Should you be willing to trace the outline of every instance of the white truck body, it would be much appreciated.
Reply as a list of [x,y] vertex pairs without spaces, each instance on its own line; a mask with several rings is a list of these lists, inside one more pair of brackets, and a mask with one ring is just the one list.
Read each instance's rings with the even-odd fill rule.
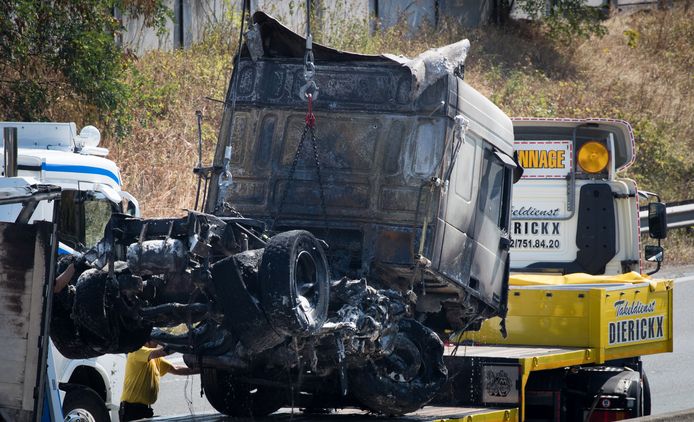
[[[4,127],[17,127],[17,177],[2,179],[3,194],[20,196],[27,186],[41,184],[59,186],[64,193],[80,192],[99,203],[105,204],[106,209],[127,211],[139,217],[139,207],[135,197],[122,190],[122,180],[117,165],[106,157],[108,149],[98,147],[99,137],[98,131],[92,127],[85,128],[78,134],[75,123],[0,122],[0,134]],[[125,355],[106,355],[89,359],[66,359],[51,343],[54,369],[58,383],[78,384],[91,388],[103,399],[113,422],[118,422],[118,408],[123,382],[125,363]],[[29,222],[42,221],[52,221],[54,202],[50,201],[40,201]],[[0,205],[0,222],[14,222],[23,204]],[[60,242],[58,254],[74,253],[77,245]],[[5,173],[4,143],[0,156],[4,177]],[[60,390],[62,404],[66,392]],[[91,246],[88,239],[82,239],[86,246]]]

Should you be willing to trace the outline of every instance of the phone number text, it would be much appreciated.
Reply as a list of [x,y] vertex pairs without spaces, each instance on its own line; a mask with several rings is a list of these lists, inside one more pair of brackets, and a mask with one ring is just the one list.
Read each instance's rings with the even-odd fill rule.
[[511,248],[526,248],[549,249],[560,248],[560,241],[557,239],[511,239]]

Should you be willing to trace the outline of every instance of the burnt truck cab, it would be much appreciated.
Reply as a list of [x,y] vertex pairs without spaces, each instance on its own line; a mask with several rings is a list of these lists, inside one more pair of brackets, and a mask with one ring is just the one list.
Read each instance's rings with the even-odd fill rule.
[[418,295],[417,310],[432,315],[431,324],[472,329],[484,319],[505,313],[508,275],[510,202],[513,171],[513,129],[509,117],[463,80],[465,57],[470,44],[467,40],[439,49],[429,50],[415,59],[347,53],[314,44],[315,80],[319,90],[312,107],[316,117],[317,157],[307,144],[303,154],[296,155],[307,112],[307,100],[299,94],[304,81],[304,39],[261,12],[253,16],[255,24],[237,62],[228,93],[215,162],[220,167],[228,160],[232,175],[216,176],[211,184],[207,211],[218,215],[230,214],[231,207],[245,216],[263,221],[276,232],[300,228],[308,230],[329,244],[327,251],[333,279],[365,277],[371,284],[403,291],[413,289]]
[[[641,272],[639,198],[656,195],[638,191],[635,181],[619,176],[619,172],[628,168],[635,159],[635,141],[631,126],[626,121],[607,119],[554,119],[527,118],[514,120],[515,148],[518,160],[524,169],[523,176],[514,187],[511,229],[512,271],[521,272],[584,273],[613,275],[632,271]],[[649,202],[649,222],[651,237],[662,240],[666,235],[665,206],[658,202]],[[658,246],[646,246],[646,259],[659,263],[662,258],[662,247]]]
[[[478,328],[483,320],[506,313],[509,264],[511,187],[516,166],[513,157],[513,130],[510,118],[463,81],[463,63],[469,47],[467,40],[426,52],[413,60],[391,56],[365,56],[314,46],[316,91],[305,77],[304,40],[261,12],[256,14],[232,73],[213,167],[195,169],[209,183],[203,212],[191,211],[183,218],[144,219],[127,215],[114,215],[105,227],[103,240],[84,254],[84,271],[74,276],[65,303],[73,310],[60,321],[66,329],[51,336],[92,355],[133,351],[150,338],[183,355],[188,365],[200,368],[201,382],[209,402],[220,412],[235,416],[263,416],[289,404],[310,409],[355,406],[386,415],[400,415],[417,410],[430,401],[448,378],[442,339],[451,330],[464,331]],[[174,334],[164,328],[181,324],[188,329]],[[302,94],[311,87],[311,98]]]

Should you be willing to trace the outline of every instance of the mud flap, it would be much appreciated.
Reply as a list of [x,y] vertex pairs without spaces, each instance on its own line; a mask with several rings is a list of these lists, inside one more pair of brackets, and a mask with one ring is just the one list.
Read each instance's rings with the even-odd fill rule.
[[616,255],[616,235],[615,214],[613,194],[610,186],[606,184],[591,184],[581,187],[578,215],[576,243],[578,249],[574,272],[584,272],[590,274],[599,274],[604,272],[605,266]]
[[263,312],[259,307],[256,300],[246,288],[237,265],[233,257],[229,257],[214,264],[211,270],[214,286],[224,312],[223,324],[251,353],[258,353],[271,348],[283,342],[285,338],[274,330]]

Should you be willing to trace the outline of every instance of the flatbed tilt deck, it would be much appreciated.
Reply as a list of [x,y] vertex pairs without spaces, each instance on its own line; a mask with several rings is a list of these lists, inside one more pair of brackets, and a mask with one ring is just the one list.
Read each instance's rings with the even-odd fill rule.
[[[501,335],[498,317],[485,322],[479,332],[469,332],[447,345],[445,361],[449,369],[449,382],[430,405],[408,415],[387,420],[408,421],[452,421],[595,420],[618,420],[649,412],[650,392],[639,356],[673,351],[673,280],[661,279],[656,280],[630,273],[616,276],[592,276],[576,274],[565,276],[555,276],[524,274],[512,276],[510,281],[509,310],[506,320],[507,338]],[[331,414],[328,419],[354,421],[383,420],[383,416],[371,415],[355,409],[343,409]],[[300,421],[325,420],[327,415],[312,415],[284,409],[266,418],[273,421],[291,420]],[[195,416],[196,421],[216,421],[222,416]],[[167,421],[184,420],[180,418],[159,418]]]

